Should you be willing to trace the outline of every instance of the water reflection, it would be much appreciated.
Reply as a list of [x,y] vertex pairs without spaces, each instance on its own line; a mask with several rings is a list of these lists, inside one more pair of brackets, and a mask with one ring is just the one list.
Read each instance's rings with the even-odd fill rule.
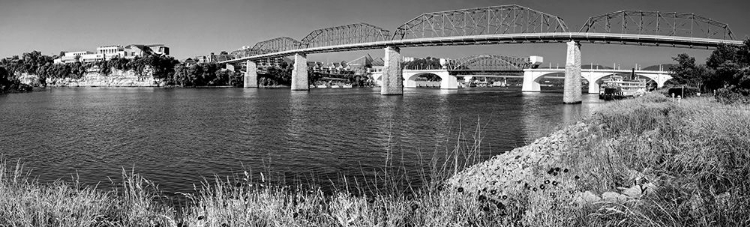
[[523,123],[525,130],[522,131],[529,133],[526,136],[529,141],[540,137],[545,136],[560,127],[573,124],[589,116],[595,111],[595,107],[603,103],[596,95],[582,95],[582,104],[564,104],[562,101],[562,93],[538,93],[524,92],[522,97],[523,103]]
[[132,169],[157,183],[167,192],[188,192],[205,177],[224,176],[249,171],[271,170],[292,179],[298,176],[336,181],[341,176],[373,176],[369,171],[383,166],[388,150],[409,169],[421,167],[419,151],[427,158],[434,152],[448,152],[456,146],[459,130],[464,134],[467,143],[471,145],[477,124],[481,125],[482,149],[485,158],[524,145],[526,138],[534,138],[563,122],[568,123],[588,114],[597,104],[596,96],[585,96],[582,105],[563,105],[561,93],[523,93],[514,89],[478,88],[454,90],[424,89],[405,89],[404,96],[381,96],[378,89],[317,89],[306,92],[291,92],[285,89],[195,89],[61,88],[26,94],[0,96],[0,151],[10,160],[23,159],[43,183],[76,174],[86,183],[109,182],[109,177],[117,180],[123,168]]

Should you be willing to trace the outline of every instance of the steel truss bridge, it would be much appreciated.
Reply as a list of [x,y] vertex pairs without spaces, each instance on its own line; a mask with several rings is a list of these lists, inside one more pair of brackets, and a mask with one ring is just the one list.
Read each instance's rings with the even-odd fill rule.
[[531,68],[533,65],[528,58],[513,57],[494,55],[476,55],[455,59],[447,60],[446,67],[448,71],[454,74],[459,74],[467,72],[523,72],[523,70]]
[[469,45],[565,42],[572,40],[595,43],[698,48],[711,48],[723,43],[729,45],[742,45],[741,41],[734,40],[733,34],[727,24],[691,13],[647,11],[618,11],[589,18],[577,32],[571,31],[562,18],[518,5],[505,5],[480,8],[453,10],[422,14],[400,26],[394,32],[366,23],[361,23],[314,30],[300,41],[287,37],[281,37],[259,42],[249,49],[234,52],[236,59],[224,62],[228,63],[248,60],[292,55],[296,53],[316,53],[376,49],[392,46],[409,47],[456,45]]
[[[742,45],[741,41],[736,40],[728,25],[705,17],[690,13],[647,11],[619,11],[591,17],[576,31],[570,29],[560,17],[518,5],[504,5],[487,7],[424,13],[408,21],[391,32],[377,26],[365,23],[360,23],[314,30],[299,41],[288,37],[281,37],[259,42],[251,48],[232,52],[236,59],[221,63],[233,63],[294,55],[295,61],[306,61],[306,54],[376,49],[385,48],[386,54],[385,68],[400,68],[397,64],[400,60],[400,48],[411,47],[469,45],[513,44],[528,43],[568,43],[568,65],[572,65],[571,72],[580,76],[580,44],[586,43],[697,48],[711,49],[721,45]],[[300,81],[296,89],[293,78],[292,90],[302,90],[308,80]],[[383,94],[402,94],[401,91],[389,92],[384,87]],[[394,82],[388,86],[400,88],[398,82]],[[306,77],[307,72],[299,71],[298,75]],[[301,62],[295,64],[299,69],[303,66]],[[386,72],[398,74],[397,69]]]

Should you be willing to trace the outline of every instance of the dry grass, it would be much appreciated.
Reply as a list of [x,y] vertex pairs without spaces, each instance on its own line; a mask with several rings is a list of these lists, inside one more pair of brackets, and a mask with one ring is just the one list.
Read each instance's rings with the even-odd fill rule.
[[174,213],[167,207],[153,201],[158,198],[158,192],[152,183],[133,173],[122,172],[123,181],[114,191],[104,192],[97,190],[95,186],[84,186],[79,183],[77,177],[70,183],[59,180],[49,184],[40,184],[30,177],[28,172],[24,172],[22,164],[9,165],[4,159],[0,164],[0,209],[0,226],[145,226],[162,225],[167,226],[174,221]]
[[566,154],[566,163],[586,172],[582,182],[583,189],[597,192],[618,191],[616,187],[628,187],[638,183],[650,182],[656,185],[656,191],[640,201],[621,204],[601,204],[592,211],[580,213],[577,218],[587,225],[598,226],[750,226],[750,113],[745,106],[729,106],[716,103],[710,98],[685,99],[678,103],[656,95],[643,98],[612,103],[588,120],[590,134],[577,141],[577,149]]

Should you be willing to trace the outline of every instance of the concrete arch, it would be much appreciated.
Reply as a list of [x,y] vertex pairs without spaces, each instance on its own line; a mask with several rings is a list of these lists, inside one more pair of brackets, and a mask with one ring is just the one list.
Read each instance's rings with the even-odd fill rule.
[[[540,80],[546,75],[557,73],[564,73],[565,69],[524,69],[524,81],[522,91],[527,92],[540,92]],[[590,81],[589,86],[588,93],[593,93],[595,94],[599,92],[599,86],[592,86],[590,85],[601,84],[601,78],[615,74],[629,74],[633,72],[629,70],[603,69],[597,69],[593,70],[589,69],[585,69],[580,72],[582,80]],[[634,71],[637,75],[651,79],[657,84],[657,88],[660,88],[664,86],[665,82],[672,78],[667,71],[647,71],[644,70],[640,71]]]
[[417,87],[417,82],[414,80],[419,76],[427,74],[432,74],[436,75],[441,79],[440,84],[440,89],[458,89],[458,81],[456,76],[452,75],[445,69],[440,69],[436,70],[403,70],[402,75],[404,79],[404,87]]
[[[427,72],[425,73],[420,73],[414,74],[410,76],[404,80],[404,86],[407,87],[420,87],[424,86],[433,87],[440,86],[442,81],[442,77],[436,74]],[[426,75],[433,75],[437,76],[440,80],[441,81],[417,81],[417,77],[418,78]]]

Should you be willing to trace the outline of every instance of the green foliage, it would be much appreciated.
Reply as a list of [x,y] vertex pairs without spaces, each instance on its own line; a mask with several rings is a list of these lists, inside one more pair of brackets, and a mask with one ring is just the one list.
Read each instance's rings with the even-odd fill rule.
[[170,70],[172,77],[165,78],[165,80],[172,84],[182,86],[224,86],[231,85],[235,86],[242,85],[241,75],[236,72],[228,70],[222,64],[212,63],[201,63],[199,64],[195,64],[188,66],[184,64],[177,64]]
[[[287,85],[287,86],[291,85],[291,77],[293,66],[282,60],[277,67],[270,67],[266,68],[265,73],[259,74],[259,84],[265,86]],[[311,73],[311,81],[320,77],[315,77],[313,73]]]
[[412,60],[414,61],[406,62],[402,63],[402,68],[405,69],[440,69],[441,67],[439,58],[427,57],[425,58],[419,58]]
[[750,104],[750,89],[742,89],[734,88],[736,89],[721,88],[716,91],[715,97],[717,101],[726,104]]
[[20,58],[17,56],[0,60],[0,65],[5,65],[7,69],[9,80],[15,79],[15,75],[22,73],[34,74],[38,76],[42,85],[46,85],[47,79],[53,78],[57,79],[68,78],[77,79],[81,78],[88,72],[95,70],[101,74],[106,75],[110,75],[113,69],[126,71],[133,70],[141,79],[147,75],[146,72],[151,72],[153,78],[174,84],[173,77],[175,73],[175,66],[180,62],[172,57],[159,55],[148,55],[144,57],[138,57],[131,59],[117,57],[107,60],[85,63],[81,62],[77,62],[69,64],[54,64],[52,56],[43,55],[37,51],[32,52],[23,54]]
[[697,87],[701,87],[705,78],[708,74],[706,67],[703,65],[696,65],[695,58],[683,53],[672,59],[678,62],[678,64],[671,67],[672,75],[673,79],[670,81],[674,84],[685,85]]
[[[750,38],[740,46],[719,45],[707,60],[705,65],[697,65],[694,58],[690,57],[686,54],[681,54],[673,59],[679,63],[672,67],[673,75],[671,82],[678,84],[685,84],[689,86],[696,86],[709,91],[717,91],[717,100],[726,103],[745,103],[743,96],[747,96],[750,90]],[[731,101],[735,98],[739,100]]]

